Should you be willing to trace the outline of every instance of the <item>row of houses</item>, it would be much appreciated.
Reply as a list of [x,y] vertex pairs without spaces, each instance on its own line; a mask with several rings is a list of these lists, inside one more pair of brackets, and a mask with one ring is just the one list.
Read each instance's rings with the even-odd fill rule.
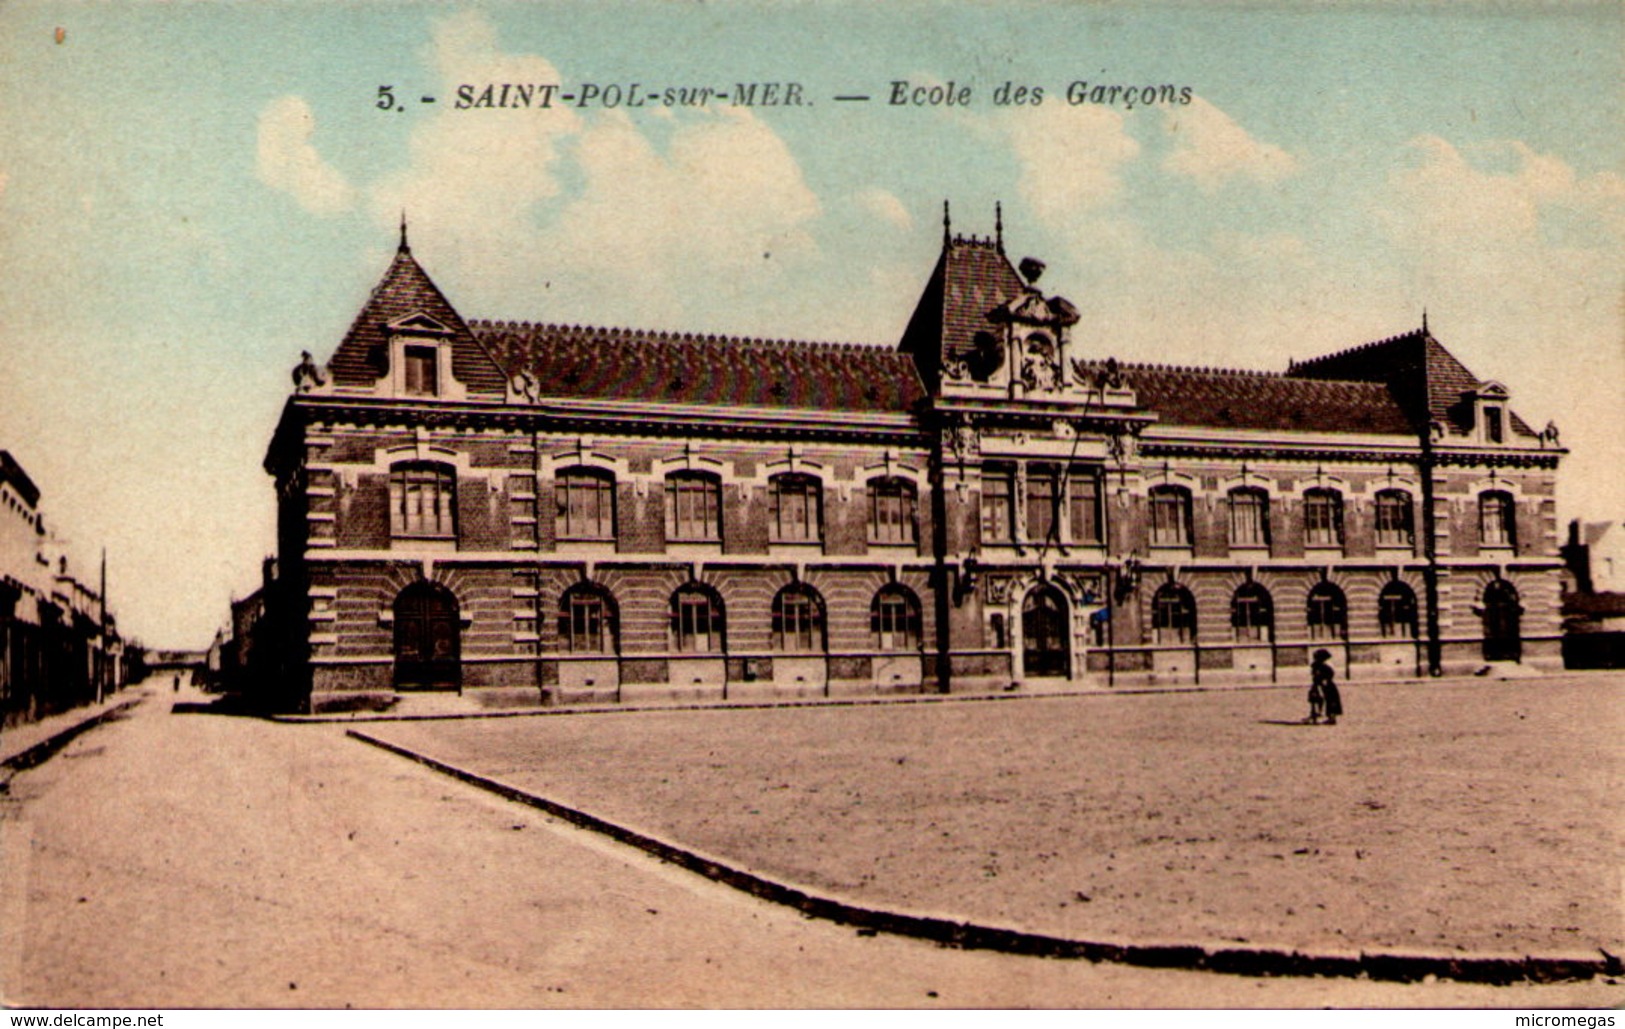
[[1283,373],[1119,363],[1085,309],[1041,289],[1042,262],[1008,258],[1002,238],[956,235],[945,218],[941,250],[901,339],[891,347],[767,340],[530,322],[465,320],[420,266],[406,240],[324,366],[305,356],[264,462],[278,493],[278,549],[261,586],[233,615],[265,703],[299,711],[423,689],[458,689],[489,705],[886,692],[1304,680],[1313,651],[1325,648],[1348,679],[1465,674],[1495,662],[1561,665],[1555,478],[1562,450],[1554,426],[1538,433],[1513,412],[1508,386],[1474,376],[1426,327],[1289,366]]
[[40,505],[40,490],[10,452],[0,450],[0,724],[11,726],[101,700],[130,681],[132,669],[139,666],[139,648],[125,643],[105,600],[105,562],[95,587],[73,570],[63,545],[48,531]]

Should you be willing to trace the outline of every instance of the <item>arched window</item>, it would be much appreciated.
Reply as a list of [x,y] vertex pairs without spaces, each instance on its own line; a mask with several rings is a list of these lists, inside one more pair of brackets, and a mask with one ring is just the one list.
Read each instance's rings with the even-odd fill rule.
[[1267,547],[1269,543],[1269,497],[1267,492],[1257,487],[1241,487],[1229,491],[1229,537],[1231,547]]
[[871,631],[876,649],[890,651],[919,649],[921,640],[921,617],[919,599],[911,590],[899,584],[890,584],[878,590],[871,604]]
[[1186,547],[1191,545],[1191,495],[1188,489],[1173,485],[1160,485],[1151,489],[1149,495],[1150,521],[1150,541],[1152,546],[1169,546]]
[[1375,498],[1376,540],[1378,546],[1391,547],[1412,547],[1414,540],[1413,508],[1410,494],[1404,490],[1386,489],[1377,493]]
[[668,475],[665,480],[666,512],[666,535],[669,540],[713,542],[721,540],[721,481],[714,475],[702,472],[680,471]]
[[724,649],[724,616],[721,598],[710,588],[698,583],[688,583],[674,592],[671,599],[671,635],[674,649],[683,653],[721,653]]
[[1416,595],[1409,585],[1395,579],[1384,586],[1378,597],[1378,610],[1381,635],[1386,638],[1416,638],[1418,628],[1418,612]]
[[1516,540],[1515,511],[1514,498],[1506,491],[1492,490],[1480,494],[1479,503],[1480,540],[1483,547],[1514,547]]
[[1304,493],[1305,544],[1309,547],[1331,548],[1343,546],[1343,515],[1341,494],[1335,490],[1322,488],[1313,488]]
[[1249,582],[1238,587],[1232,597],[1232,622],[1235,638],[1239,641],[1267,641],[1271,639],[1273,624],[1273,604],[1269,593],[1261,584]]
[[614,539],[614,503],[615,481],[613,473],[596,468],[574,467],[558,472],[555,482],[556,518],[557,536],[562,539]]
[[1159,587],[1152,599],[1152,623],[1157,643],[1161,644],[1190,642],[1196,638],[1196,611],[1194,599],[1189,589],[1177,583],[1169,582]]
[[816,477],[801,473],[783,473],[770,478],[770,538],[775,542],[817,542],[821,540],[821,483]]
[[602,587],[589,583],[579,583],[565,591],[561,598],[558,632],[561,648],[569,653],[614,655],[618,648],[618,634],[616,606],[611,595]]
[[824,646],[824,617],[822,600],[816,592],[804,584],[791,584],[782,589],[774,598],[771,611],[773,646],[775,650],[787,652],[809,652],[822,651]]
[[1308,594],[1306,612],[1310,639],[1341,639],[1346,636],[1347,622],[1347,604],[1343,591],[1332,582],[1323,581],[1313,585]]
[[868,481],[870,504],[869,540],[876,543],[915,543],[917,539],[917,498],[914,483],[899,477],[878,477]]
[[455,538],[456,479],[454,469],[446,465],[422,462],[410,462],[396,465],[391,470],[389,489],[392,535],[399,537]]

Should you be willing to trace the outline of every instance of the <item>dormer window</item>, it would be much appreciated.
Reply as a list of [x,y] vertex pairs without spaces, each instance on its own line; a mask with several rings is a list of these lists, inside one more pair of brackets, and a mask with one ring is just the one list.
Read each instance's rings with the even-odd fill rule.
[[1504,438],[1503,417],[1503,409],[1497,406],[1485,406],[1484,411],[1484,428],[1486,441],[1492,443],[1502,443]]
[[405,393],[414,396],[438,396],[438,355],[436,346],[408,345],[404,349],[404,377]]

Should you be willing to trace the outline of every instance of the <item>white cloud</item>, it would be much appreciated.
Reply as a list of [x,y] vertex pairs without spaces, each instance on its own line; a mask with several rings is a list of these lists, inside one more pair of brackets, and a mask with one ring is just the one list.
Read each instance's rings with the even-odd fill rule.
[[1123,114],[1101,105],[1053,106],[1010,113],[1004,117],[1012,153],[1019,166],[1018,190],[1040,220],[1069,221],[1118,201],[1121,191],[1121,168],[1140,154],[1140,144],[1126,132]]
[[323,160],[312,143],[315,127],[314,115],[306,102],[298,96],[285,96],[272,101],[262,111],[258,122],[257,169],[260,179],[273,188],[289,194],[306,210],[319,215],[335,214],[348,209],[353,201],[353,190],[343,175]]
[[855,199],[858,204],[866,213],[898,229],[906,231],[912,228],[913,220],[907,208],[900,199],[888,191],[877,188],[869,188],[860,192]]
[[1293,174],[1299,165],[1295,157],[1280,147],[1258,141],[1221,109],[1198,97],[1190,105],[1164,108],[1162,117],[1164,130],[1173,142],[1173,147],[1163,161],[1163,170],[1192,178],[1203,192],[1214,193],[1223,185],[1238,179],[1264,184],[1276,182]]

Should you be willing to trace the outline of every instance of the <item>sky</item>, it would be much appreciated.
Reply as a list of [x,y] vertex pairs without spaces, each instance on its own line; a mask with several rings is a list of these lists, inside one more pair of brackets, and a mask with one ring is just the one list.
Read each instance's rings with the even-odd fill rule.
[[[3,3],[0,25],[0,440],[39,484],[46,521],[90,581],[105,545],[112,603],[124,632],[158,648],[205,645],[274,549],[274,493],[261,464],[302,349],[325,362],[389,262],[404,210],[415,255],[463,315],[895,345],[940,250],[944,199],[957,232],[991,235],[999,202],[1008,251],[1047,262],[1043,285],[1081,308],[1074,346],[1086,356],[1284,371],[1288,362],[1412,330],[1422,322],[1476,374],[1506,384],[1515,410],[1537,428],[1555,420],[1565,446],[1559,518],[1625,519],[1625,411],[1625,5],[1600,4],[673,3],[597,4]],[[806,105],[777,107],[564,104],[532,109],[457,109],[458,87],[509,82],[641,89],[798,82]],[[892,105],[893,82],[964,89],[966,104]],[[1189,89],[1188,104],[1092,92],[1100,85]],[[1002,84],[1043,88],[1038,106],[994,103]]]

